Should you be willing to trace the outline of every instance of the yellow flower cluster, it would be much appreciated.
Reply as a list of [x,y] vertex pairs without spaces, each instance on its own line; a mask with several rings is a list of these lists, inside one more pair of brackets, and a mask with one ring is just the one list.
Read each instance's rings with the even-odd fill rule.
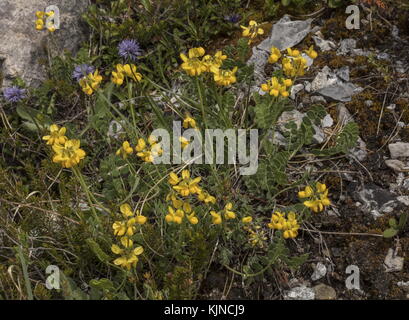
[[112,71],[112,74],[111,81],[115,84],[119,86],[122,85],[126,77],[127,77],[135,81],[141,81],[142,77],[142,75],[141,74],[137,72],[137,67],[133,64],[127,64],[123,65],[121,64],[117,64],[116,67],[116,71]]
[[189,170],[183,170],[180,177],[174,172],[170,173],[168,182],[172,187],[173,190],[167,195],[166,200],[171,202],[172,206],[168,206],[168,212],[164,219],[169,223],[182,224],[184,217],[193,225],[197,224],[199,220],[196,216],[189,201],[188,197],[195,194],[198,200],[206,204],[210,203],[215,204],[216,202],[216,198],[205,191],[198,185],[201,180],[201,177],[191,178]]
[[146,224],[147,218],[139,213],[139,211],[133,212],[129,204],[124,204],[120,206],[120,211],[122,214],[123,220],[119,221],[115,221],[112,226],[115,236],[119,237],[122,248],[114,243],[111,248],[112,252],[121,256],[114,260],[114,264],[122,267],[129,270],[133,267],[135,267],[138,261],[138,256],[143,253],[143,248],[140,246],[135,247],[132,239],[130,238],[136,233],[136,226]]
[[139,139],[136,147],[135,148],[136,153],[137,151],[137,156],[143,160],[145,162],[151,163],[153,162],[155,157],[160,156],[163,152],[161,145],[157,142],[157,138],[154,136],[150,135],[148,138],[148,143],[147,145],[146,141],[142,138]]
[[91,73],[81,79],[80,79],[79,83],[84,93],[88,95],[92,95],[94,91],[98,89],[102,81],[102,77],[99,73],[97,69],[94,73]]
[[308,198],[310,199],[305,201],[302,203],[316,213],[323,211],[325,207],[331,205],[331,203],[328,197],[328,190],[325,184],[317,182],[314,189],[310,186],[306,186],[304,190],[298,193],[299,198],[302,199]]
[[290,212],[285,215],[285,213],[282,213],[277,211],[272,214],[271,221],[268,225],[269,229],[282,230],[283,232],[283,237],[286,239],[291,238],[295,238],[298,234],[299,225],[296,218],[296,214],[294,212]]
[[185,129],[190,128],[195,128],[197,127],[196,125],[196,121],[190,116],[192,115],[187,114],[186,115],[183,121],[183,126]]
[[[295,78],[297,76],[303,76],[307,67],[307,60],[302,56],[300,51],[296,49],[288,48],[286,57],[283,57],[282,62],[282,66],[284,73],[287,77]],[[272,47],[268,61],[269,63],[273,64],[279,61],[282,55],[279,49],[275,47]],[[315,51],[313,45],[307,50],[303,51],[312,59],[316,59],[319,54]]]
[[205,55],[205,50],[201,47],[189,49],[187,57],[185,54],[181,53],[180,56],[183,61],[181,67],[188,75],[193,76],[198,76],[203,73],[208,72],[213,74],[213,78],[216,84],[222,86],[227,86],[236,82],[237,80],[235,75],[237,71],[237,66],[231,70],[225,70],[221,69],[224,60],[228,57],[221,52],[223,51],[217,51],[213,56],[209,55]]
[[211,211],[210,213],[212,217],[212,223],[216,225],[221,224],[223,220],[223,215],[226,220],[234,219],[237,217],[236,216],[235,212],[231,211],[233,208],[233,204],[230,202],[225,205],[224,209],[220,212]]
[[252,40],[253,40],[259,35],[263,35],[264,33],[264,31],[255,20],[250,20],[248,26],[239,26],[243,29],[242,34],[242,36],[245,37],[249,38],[248,44],[250,44]]
[[274,77],[266,81],[268,82],[263,84],[262,83],[261,88],[264,92],[268,92],[271,96],[277,97],[281,95],[283,97],[288,97],[289,95],[289,89],[292,85],[292,80],[290,79],[279,79],[275,77]]
[[53,150],[55,153],[53,157],[53,162],[60,163],[62,167],[66,168],[70,168],[78,164],[86,155],[85,151],[80,148],[80,140],[69,140],[65,135],[66,131],[65,127],[60,128],[54,124],[49,127],[50,134],[42,137],[43,140],[47,141],[47,145],[51,145]]
[[[36,18],[35,24],[36,30],[43,30],[45,26],[45,21],[46,17],[50,17],[54,15],[54,13],[53,11],[47,12],[41,11],[37,11],[36,14],[37,20]],[[50,24],[46,26],[48,31],[53,32],[56,30],[54,25],[52,23],[48,23]]]

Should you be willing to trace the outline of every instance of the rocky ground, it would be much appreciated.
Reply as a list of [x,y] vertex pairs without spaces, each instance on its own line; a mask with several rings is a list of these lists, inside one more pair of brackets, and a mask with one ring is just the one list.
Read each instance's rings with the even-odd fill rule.
[[[227,298],[242,298],[250,296],[267,299],[397,299],[409,299],[409,266],[407,262],[409,246],[409,224],[393,239],[383,239],[382,234],[391,218],[397,219],[408,211],[409,199],[409,120],[408,116],[409,88],[409,15],[392,11],[381,12],[377,17],[364,16],[361,22],[361,29],[348,31],[345,27],[345,13],[325,11],[310,20],[296,21],[287,17],[274,23],[269,37],[254,48],[250,62],[255,63],[260,81],[271,71],[265,61],[264,49],[273,45],[278,47],[293,46],[301,43],[305,46],[314,45],[321,49],[320,55],[301,83],[293,88],[292,97],[298,105],[298,110],[284,117],[282,121],[302,118],[304,110],[313,104],[325,104],[328,113],[316,133],[317,143],[331,143],[331,136],[345,122],[354,121],[360,126],[360,137],[357,147],[346,157],[335,157],[325,163],[319,163],[307,161],[295,170],[304,170],[308,167],[317,172],[326,174],[335,206],[324,215],[316,216],[312,224],[306,227],[302,237],[293,243],[293,249],[301,253],[310,252],[309,260],[297,273],[285,268],[277,270],[273,278],[255,286],[252,293],[242,291],[240,283],[232,284],[227,291],[225,284],[234,279],[226,279],[222,273],[214,273],[208,288],[219,283],[223,284],[210,295],[214,297],[227,294]],[[347,278],[356,272],[348,270],[348,266],[356,266],[359,271],[359,289],[348,289],[346,285]],[[398,15],[398,20],[391,18]]]

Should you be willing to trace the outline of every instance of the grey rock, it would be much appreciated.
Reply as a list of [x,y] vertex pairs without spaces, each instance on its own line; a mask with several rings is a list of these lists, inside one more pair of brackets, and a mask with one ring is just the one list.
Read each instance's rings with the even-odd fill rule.
[[326,104],[327,102],[324,97],[320,96],[311,96],[311,102],[314,103],[322,103]]
[[295,95],[304,89],[304,85],[302,84],[298,84],[293,86],[292,85],[290,97],[294,100],[295,99]]
[[258,46],[253,47],[252,55],[247,62],[248,65],[254,65],[254,73],[257,84],[261,84],[266,78],[264,71],[270,52],[271,47],[276,47],[281,51],[294,46],[301,42],[310,31],[312,19],[292,21],[288,15],[283,16],[277,23],[273,25],[271,33],[269,37],[261,42]]
[[394,159],[402,157],[409,157],[409,143],[400,142],[396,142],[396,143],[389,144],[388,146],[391,156],[392,159]]
[[325,128],[329,128],[333,126],[334,122],[334,121],[330,114],[326,114],[326,115],[323,119],[321,123],[322,127]]
[[81,15],[85,10],[88,5],[88,0],[54,0],[52,4],[56,5],[60,10],[60,28],[51,34],[46,30],[39,31],[35,29],[36,11],[45,9],[50,3],[48,0],[1,0],[0,11],[0,28],[2,31],[0,34],[0,69],[3,76],[3,82],[1,85],[9,85],[12,79],[20,76],[29,85],[37,85],[44,79],[46,74],[44,63],[47,59],[48,55],[44,48],[47,48],[52,56],[60,55],[65,50],[74,53],[79,48],[79,44],[85,39],[84,25],[81,21]]
[[315,296],[315,294],[314,290],[304,285],[293,288],[286,292],[285,291],[284,298],[286,300],[314,300]]
[[337,51],[337,55],[345,55],[351,53],[355,48],[356,50],[356,40],[354,39],[344,39],[340,41],[339,47]]
[[298,130],[300,128],[303,118],[306,115],[297,110],[294,110],[290,111],[284,111],[281,115],[278,120],[278,128],[281,132],[285,132],[289,130],[285,127],[288,123],[293,122],[296,124]]
[[354,195],[357,199],[362,205],[360,208],[363,212],[371,214],[375,219],[381,216],[385,213],[391,212],[398,204],[394,195],[388,191],[372,183],[360,187]]
[[319,284],[313,288],[315,295],[315,299],[318,300],[335,300],[337,296],[336,291],[331,287],[327,285],[323,284]]
[[324,277],[325,277],[326,273],[327,273],[327,269],[325,265],[323,263],[319,262],[318,262],[315,267],[314,270],[313,275],[312,273],[311,279],[314,281],[318,280]]
[[[316,92],[320,94],[338,101],[346,102],[351,101],[351,97],[356,94],[362,91],[362,88],[356,86],[350,82],[346,82],[342,79],[327,66],[325,66],[317,75],[312,82],[311,87],[311,92]],[[338,73],[341,73],[342,77],[347,78],[347,69],[344,69],[342,72],[338,70]]]
[[321,32],[319,30],[313,37],[313,39],[315,43],[315,45],[319,47],[321,51],[328,51],[332,50],[336,48],[336,44],[334,42],[327,40],[323,39],[323,36]]
[[409,206],[409,196],[399,196],[398,195],[397,200],[407,206]]
[[342,80],[346,81],[350,81],[350,71],[349,66],[344,66],[336,71],[336,75]]
[[385,160],[385,164],[390,168],[398,172],[404,172],[409,171],[409,167],[405,165],[402,161],[394,159],[388,159],[390,160]]
[[388,251],[387,255],[385,258],[384,264],[385,268],[385,272],[398,272],[402,270],[403,268],[404,262],[404,258],[398,256],[396,250],[395,250],[391,248]]
[[306,91],[309,92],[311,91],[311,83],[307,81],[304,81],[304,86]]
[[373,106],[374,102],[371,100],[366,100],[364,103],[366,107],[370,107]]

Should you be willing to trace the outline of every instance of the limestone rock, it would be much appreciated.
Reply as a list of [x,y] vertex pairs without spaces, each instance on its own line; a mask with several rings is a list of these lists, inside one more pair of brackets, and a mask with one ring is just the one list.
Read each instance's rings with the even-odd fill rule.
[[[88,0],[55,0],[51,3],[46,0],[1,0],[0,11],[0,49],[0,79],[3,79],[3,85],[8,85],[13,78],[20,77],[29,85],[35,85],[45,78],[45,67],[48,57],[48,50],[52,56],[61,54],[65,49],[73,53],[78,49],[80,44],[85,38],[85,25],[81,19],[81,15],[86,9],[88,4]],[[60,13],[60,28],[53,33],[46,30],[35,30],[36,11],[44,11],[50,4],[58,6]]]

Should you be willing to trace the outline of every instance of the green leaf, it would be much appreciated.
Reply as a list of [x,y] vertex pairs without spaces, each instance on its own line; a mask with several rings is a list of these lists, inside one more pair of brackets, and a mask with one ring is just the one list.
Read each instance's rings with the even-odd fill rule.
[[390,219],[389,220],[389,226],[396,229],[398,226],[396,219],[392,218]]
[[407,222],[408,218],[408,214],[409,213],[405,212],[400,215],[400,216],[398,228],[401,229],[403,229],[405,226]]
[[96,241],[90,238],[89,237],[86,241],[88,245],[101,262],[105,262],[109,261],[110,257],[104,252]]
[[383,233],[383,237],[386,238],[391,238],[395,236],[398,232],[396,229],[390,228],[388,229],[386,229]]

